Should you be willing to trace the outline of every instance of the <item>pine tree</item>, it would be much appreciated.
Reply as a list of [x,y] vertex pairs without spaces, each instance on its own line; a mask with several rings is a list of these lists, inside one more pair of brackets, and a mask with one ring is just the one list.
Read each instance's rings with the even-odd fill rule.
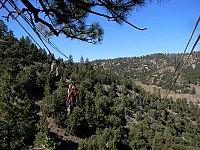
[[4,131],[1,135],[0,139],[4,139],[5,143],[1,146],[6,149],[20,149],[26,145],[31,145],[33,141],[34,137],[35,129],[35,122],[37,122],[37,119],[33,110],[32,111],[33,106],[33,102],[27,97],[22,98],[24,99],[19,99],[16,95],[11,80],[11,76],[8,74],[6,74],[1,77],[0,98],[1,98],[0,103],[1,101],[0,108],[0,113],[1,123]]
[[32,149],[45,149],[56,150],[56,149],[58,145],[55,141],[53,137],[51,137],[50,130],[48,127],[48,121],[47,123],[46,118],[43,114],[43,116],[41,116],[39,123],[38,122],[37,127],[39,131],[36,135],[34,143],[34,148]]

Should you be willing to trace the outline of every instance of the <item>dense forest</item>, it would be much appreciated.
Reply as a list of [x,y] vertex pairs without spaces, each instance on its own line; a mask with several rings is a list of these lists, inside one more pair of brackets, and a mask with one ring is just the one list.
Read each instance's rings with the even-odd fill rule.
[[[95,65],[88,60],[81,58],[79,63],[73,62],[73,57],[70,55],[68,60],[56,59],[59,74],[50,70],[52,61],[52,56],[46,53],[44,49],[40,49],[31,41],[29,37],[22,37],[18,39],[13,35],[13,31],[9,30],[2,20],[0,23],[0,114],[0,149],[16,150],[23,149],[56,149],[103,150],[120,150],[124,149],[129,150],[133,149],[150,150],[196,150],[200,149],[200,111],[199,107],[186,99],[176,99],[168,98],[162,99],[158,90],[153,94],[147,92],[140,87],[136,86],[129,76],[116,73],[116,70],[102,69],[101,64],[96,63]],[[70,77],[75,81],[78,95],[77,99],[77,103],[71,115],[67,115],[66,109],[64,102],[67,96],[67,92],[68,82],[66,82]],[[54,119],[55,123],[66,132],[67,135],[72,135],[81,139],[81,140],[76,146],[64,145],[66,141],[64,141],[51,132],[51,128],[47,120],[51,117]],[[40,109],[34,104],[38,101],[42,101]],[[164,82],[167,77],[162,76]]]

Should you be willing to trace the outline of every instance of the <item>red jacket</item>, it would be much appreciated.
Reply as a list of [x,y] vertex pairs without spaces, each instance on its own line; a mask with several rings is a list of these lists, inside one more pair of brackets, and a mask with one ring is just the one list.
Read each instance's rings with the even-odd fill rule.
[[70,102],[77,100],[76,99],[77,94],[75,88],[75,86],[72,86],[71,90],[68,90],[68,97],[67,101]]

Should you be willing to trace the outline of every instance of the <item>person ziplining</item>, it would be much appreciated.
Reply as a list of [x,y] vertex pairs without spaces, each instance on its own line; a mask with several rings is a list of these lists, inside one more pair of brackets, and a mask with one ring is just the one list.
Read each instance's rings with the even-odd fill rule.
[[50,72],[53,76],[55,82],[58,83],[59,79],[60,81],[61,75],[59,69],[59,61],[58,61],[53,58],[52,57],[52,62],[50,68]]
[[65,102],[67,107],[67,111],[68,115],[71,114],[76,104],[76,100],[77,94],[75,84],[72,80],[69,85],[67,93],[67,97],[66,102]]
[[58,76],[59,75],[58,70],[58,66],[55,59],[54,61],[53,59],[53,61],[51,65],[51,72],[55,71],[55,75]]

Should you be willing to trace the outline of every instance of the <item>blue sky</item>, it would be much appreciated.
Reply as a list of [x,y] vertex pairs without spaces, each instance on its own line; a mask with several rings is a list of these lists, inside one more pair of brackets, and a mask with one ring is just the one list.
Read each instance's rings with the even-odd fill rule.
[[[67,39],[63,36],[57,37],[52,37],[51,41],[58,46],[61,51],[67,56],[72,55],[75,62],[79,61],[82,55],[84,59],[87,58],[91,61],[97,59],[105,59],[123,57],[127,57],[142,56],[155,53],[181,53],[183,52],[200,14],[200,0],[171,0],[158,3],[157,0],[153,0],[151,4],[138,9],[132,13],[128,20],[135,25],[142,28],[146,27],[148,30],[140,31],[135,29],[124,23],[125,24],[120,25],[113,22],[109,22],[105,19],[93,16],[89,19],[94,20],[99,22],[103,28],[105,32],[102,44],[98,44],[94,45],[76,40],[71,40]],[[16,37],[20,38],[22,35],[27,36],[27,35],[19,25],[14,20],[10,20],[10,22],[6,23],[11,30],[13,30]],[[191,45],[186,52],[190,52],[192,44],[193,44],[200,32],[200,23],[194,35]],[[23,24],[36,40],[40,43],[41,47],[44,47],[37,37],[26,24],[27,23],[22,22]],[[50,47],[51,52],[55,54],[56,58],[60,57],[66,59],[52,48]],[[200,45],[198,44],[195,50],[200,50]],[[0,13],[4,15],[6,11],[1,10]]]

